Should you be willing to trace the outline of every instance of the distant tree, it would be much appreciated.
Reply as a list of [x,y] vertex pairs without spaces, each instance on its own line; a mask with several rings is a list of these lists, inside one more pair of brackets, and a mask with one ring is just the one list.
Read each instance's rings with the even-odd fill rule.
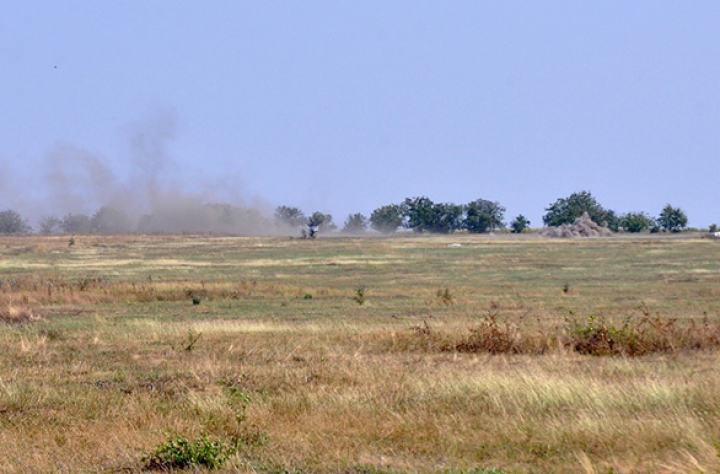
[[437,217],[435,203],[428,198],[423,196],[423,197],[406,198],[404,202],[404,211],[407,218],[407,227],[416,232],[433,232],[436,226]]
[[39,233],[43,235],[48,235],[55,234],[60,232],[60,225],[62,221],[58,218],[54,216],[45,216],[40,219],[38,223]]
[[370,224],[373,229],[384,234],[388,234],[396,232],[398,228],[402,226],[404,221],[404,213],[402,205],[393,204],[383,206],[373,211],[370,217]]
[[464,209],[462,205],[457,205],[453,203],[438,203],[434,205],[435,217],[434,224],[431,229],[432,232],[441,233],[451,233],[456,231],[462,229],[465,223],[464,218]]
[[528,229],[531,223],[526,217],[520,214],[510,223],[511,231],[513,233],[523,233],[527,229]]
[[680,232],[687,227],[688,218],[684,212],[679,208],[675,208],[668,204],[663,209],[656,222],[659,227],[666,231],[675,232]]
[[642,212],[630,212],[620,216],[619,226],[626,231],[632,233],[638,233],[652,228],[656,221],[651,217]]
[[70,234],[88,234],[92,232],[92,224],[91,220],[87,215],[81,214],[67,214],[62,220],[60,227],[63,233]]
[[275,215],[274,215],[276,222],[293,227],[297,227],[305,225],[307,222],[307,218],[301,210],[294,207],[280,206],[275,209]]
[[23,219],[19,213],[10,209],[8,209],[0,212],[0,233],[5,234],[27,234],[32,232],[32,229],[25,219]]
[[120,210],[105,206],[103,206],[93,215],[90,222],[92,231],[99,234],[109,235],[116,234],[126,234],[132,232],[133,228],[133,221],[127,214]]
[[365,232],[367,227],[368,220],[363,214],[359,213],[355,213],[348,216],[345,222],[343,227],[342,232],[347,233],[356,234]]
[[572,194],[567,198],[563,198],[559,199],[549,207],[545,209],[547,212],[543,217],[543,223],[547,226],[559,226],[563,224],[571,224],[586,212],[595,223],[602,225],[606,225],[613,230],[617,230],[619,220],[613,211],[604,209],[591,194],[590,192],[584,191]]
[[718,225],[716,224],[711,224],[708,229],[710,233],[714,233],[718,232]]
[[464,226],[470,233],[484,233],[506,226],[503,222],[505,208],[498,203],[482,199],[479,199],[470,203],[465,206],[465,217]]

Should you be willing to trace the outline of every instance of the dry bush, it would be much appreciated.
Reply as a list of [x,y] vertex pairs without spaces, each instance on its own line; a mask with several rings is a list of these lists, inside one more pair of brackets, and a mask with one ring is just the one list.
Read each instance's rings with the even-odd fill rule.
[[42,319],[40,316],[35,314],[31,308],[25,307],[17,307],[12,305],[8,305],[0,309],[0,322],[12,324],[19,324],[38,321]]
[[688,350],[710,350],[720,348],[720,324],[711,324],[706,317],[700,323],[693,321],[680,325],[676,319],[652,316],[644,308],[642,317],[635,319],[629,316],[619,325],[605,319],[592,316],[583,321],[567,320],[564,327],[556,327],[551,331],[538,327],[521,328],[522,320],[517,324],[499,322],[497,314],[491,313],[477,325],[467,329],[467,333],[460,334],[433,329],[425,321],[422,326],[414,327],[411,332],[394,336],[393,347],[397,350],[419,350],[445,352],[537,355],[556,352],[573,352],[584,355],[601,356],[624,356],[633,357],[659,353],[675,353]]

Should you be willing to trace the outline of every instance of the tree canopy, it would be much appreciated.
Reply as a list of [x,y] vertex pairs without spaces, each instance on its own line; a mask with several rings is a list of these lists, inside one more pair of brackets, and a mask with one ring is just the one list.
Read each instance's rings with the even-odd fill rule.
[[561,198],[557,200],[546,209],[546,213],[543,217],[543,223],[547,226],[559,226],[565,224],[571,224],[578,218],[587,212],[592,221],[601,225],[606,225],[613,230],[617,230],[618,224],[618,218],[612,210],[607,210],[602,206],[598,202],[589,191],[580,191],[582,192],[572,194],[566,198]]
[[464,226],[470,233],[484,233],[506,226],[503,222],[504,214],[506,209],[497,202],[492,202],[481,198],[466,205],[465,210],[466,215],[464,222]]
[[404,220],[404,212],[401,205],[395,204],[386,205],[374,210],[371,214],[370,219],[370,225],[372,229],[385,234],[395,233],[403,224]]
[[667,204],[661,212],[657,220],[657,223],[663,230],[673,232],[681,232],[687,225],[688,219],[685,213],[679,208],[674,207],[669,204]]

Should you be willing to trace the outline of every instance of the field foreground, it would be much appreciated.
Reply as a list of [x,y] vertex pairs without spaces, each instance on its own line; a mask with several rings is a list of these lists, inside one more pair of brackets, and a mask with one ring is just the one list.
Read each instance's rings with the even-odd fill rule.
[[[78,237],[71,246],[67,237],[0,237],[0,426],[0,472],[132,472],[180,470],[188,444],[217,461],[217,472],[300,472],[595,473],[720,472],[720,242],[700,238],[674,239],[653,238],[564,240],[478,236],[317,239],[231,238],[199,236]],[[202,457],[188,468],[202,473],[213,461]],[[171,451],[177,455],[175,464],[163,455]]]

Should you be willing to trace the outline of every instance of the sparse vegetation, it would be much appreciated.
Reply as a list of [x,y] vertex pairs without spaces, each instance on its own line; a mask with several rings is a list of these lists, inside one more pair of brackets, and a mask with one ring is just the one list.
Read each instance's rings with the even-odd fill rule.
[[[712,239],[641,235],[619,239],[552,240],[460,235],[452,236],[306,240],[196,236],[84,236],[69,250],[66,236],[7,236],[0,238],[0,307],[34,316],[0,321],[0,434],[4,472],[138,472],[152,468],[173,472],[395,472],[500,473],[561,472],[716,472],[720,466],[715,446],[720,438],[720,380],[716,368],[720,360],[719,246]],[[361,287],[372,288],[371,307],[354,299]]]

